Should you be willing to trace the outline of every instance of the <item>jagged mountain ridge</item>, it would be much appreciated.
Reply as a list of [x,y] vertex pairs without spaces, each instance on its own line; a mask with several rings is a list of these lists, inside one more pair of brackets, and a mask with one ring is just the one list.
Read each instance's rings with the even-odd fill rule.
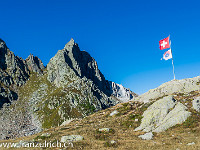
[[[39,132],[44,128],[48,128],[52,126],[57,126],[68,119],[83,117],[91,113],[117,104],[121,102],[120,98],[126,97],[122,100],[129,100],[133,97],[131,91],[123,87],[116,91],[116,85],[114,88],[109,80],[108,82],[98,68],[97,63],[87,52],[81,51],[72,38],[65,46],[63,50],[59,50],[57,54],[52,58],[45,68],[42,62],[38,57],[31,55],[25,60],[14,55],[14,53],[10,51],[3,40],[1,40],[1,46],[0,51],[2,51],[0,56],[1,64],[0,76],[1,84],[0,102],[3,107],[0,111],[1,116],[0,120],[5,120],[0,122],[0,128],[2,128],[1,139],[10,138],[14,138],[20,136],[30,135]],[[119,97],[115,96],[118,93],[127,93]],[[11,105],[7,105],[7,103],[11,103]],[[23,111],[18,115],[19,111]],[[29,121],[29,125],[25,124]],[[27,118],[24,120],[21,118]],[[21,120],[21,122],[15,120]]]
[[40,59],[38,57],[36,62],[31,60],[37,57],[30,55],[27,60],[23,60],[23,59],[17,56],[15,56],[13,52],[9,50],[9,49],[4,41],[0,39],[0,80],[1,84],[0,91],[0,109],[4,103],[10,103],[14,100],[17,100],[18,98],[18,93],[17,95],[18,89],[18,87],[23,86],[21,85],[25,84],[29,77],[31,71],[32,72],[38,72],[42,71],[38,68],[44,69],[44,67]]

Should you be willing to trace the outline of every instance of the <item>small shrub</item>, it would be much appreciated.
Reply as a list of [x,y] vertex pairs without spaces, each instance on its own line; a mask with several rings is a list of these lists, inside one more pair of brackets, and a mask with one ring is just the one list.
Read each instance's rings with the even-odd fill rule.
[[109,132],[99,131],[99,130],[98,128],[95,132],[95,138],[98,140],[107,140],[116,132],[112,129],[110,129]]

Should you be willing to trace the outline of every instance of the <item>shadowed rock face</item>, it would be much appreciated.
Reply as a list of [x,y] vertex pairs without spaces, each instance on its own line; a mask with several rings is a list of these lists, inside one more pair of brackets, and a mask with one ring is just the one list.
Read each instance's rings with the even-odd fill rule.
[[29,71],[28,71],[23,59],[16,56],[9,50],[4,41],[0,39],[0,84],[0,108],[2,107],[4,103],[10,103],[13,101],[18,99],[17,90],[17,86],[20,86],[24,84],[28,78],[29,76]]
[[18,100],[18,96],[17,92],[18,88],[19,87],[25,84],[29,77],[30,72],[37,72],[41,74],[44,67],[40,59],[31,55],[28,57],[26,61],[21,58],[17,56],[15,56],[13,52],[9,50],[4,41],[0,39],[0,83],[1,81],[0,87],[1,91],[0,92],[0,109],[4,103],[10,103],[14,100]]
[[3,40],[0,40],[0,67],[2,70],[3,71],[7,73],[7,75],[11,77],[12,78],[15,85],[20,86],[24,84],[28,78],[29,76],[29,71],[25,62],[22,58],[19,57],[14,55],[14,53],[10,51]]
[[9,88],[0,87],[0,108],[2,108],[3,104],[6,103],[10,103],[14,100],[17,100],[18,98],[17,92],[16,94],[13,90],[12,92]]
[[4,41],[0,39],[0,67],[3,71],[4,70],[7,68],[6,61],[6,57],[5,57],[8,51],[8,49]]
[[85,77],[88,79],[92,80],[95,85],[102,91],[108,95],[110,95],[111,91],[109,83],[105,78],[98,68],[97,62],[86,51],[80,51],[78,44],[75,43],[73,39],[71,39],[65,46],[63,50],[59,50],[57,54],[51,59],[47,66],[48,74],[48,79],[50,82],[54,82],[58,87],[62,86],[65,82],[62,80],[66,80],[62,76],[70,73],[64,73],[66,68],[67,68],[77,76],[81,78]]

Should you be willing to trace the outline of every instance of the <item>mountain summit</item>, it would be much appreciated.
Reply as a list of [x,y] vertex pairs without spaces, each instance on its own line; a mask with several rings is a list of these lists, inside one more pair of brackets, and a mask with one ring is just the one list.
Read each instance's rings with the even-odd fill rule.
[[126,88],[113,82],[106,80],[104,76],[98,68],[97,62],[85,51],[81,51],[76,42],[72,39],[65,45],[64,49],[58,51],[56,55],[51,59],[45,68],[41,60],[37,57],[30,54],[26,60],[14,55],[14,53],[10,51],[3,40],[0,40],[1,47],[0,48],[0,79],[1,83],[0,92],[0,139],[7,139],[22,136],[31,135],[41,131],[44,129],[59,125],[74,118],[82,118],[96,111],[107,108],[123,101],[123,102],[128,101],[136,96],[136,95]]

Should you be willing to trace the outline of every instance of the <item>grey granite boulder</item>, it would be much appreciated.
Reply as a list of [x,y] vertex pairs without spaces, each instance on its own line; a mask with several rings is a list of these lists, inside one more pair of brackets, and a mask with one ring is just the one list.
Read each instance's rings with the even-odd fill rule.
[[67,136],[63,136],[61,137],[61,141],[59,142],[66,142],[64,143],[70,142],[74,142],[81,141],[85,138],[83,136],[79,135],[69,135]]
[[140,138],[144,140],[151,140],[153,137],[153,133],[151,132],[147,133],[146,133],[143,135],[137,136]]
[[152,132],[150,131],[156,132],[160,132],[164,131],[169,128],[177,124],[180,124],[184,122],[191,114],[191,113],[187,111],[187,107],[185,107],[182,103],[178,102],[178,104],[175,99],[174,100],[172,96],[168,96],[155,102],[150,106],[148,108],[143,114],[141,125],[135,129],[135,131],[142,130],[146,132]]
[[193,107],[196,111],[200,112],[200,97],[196,97],[192,102]]

